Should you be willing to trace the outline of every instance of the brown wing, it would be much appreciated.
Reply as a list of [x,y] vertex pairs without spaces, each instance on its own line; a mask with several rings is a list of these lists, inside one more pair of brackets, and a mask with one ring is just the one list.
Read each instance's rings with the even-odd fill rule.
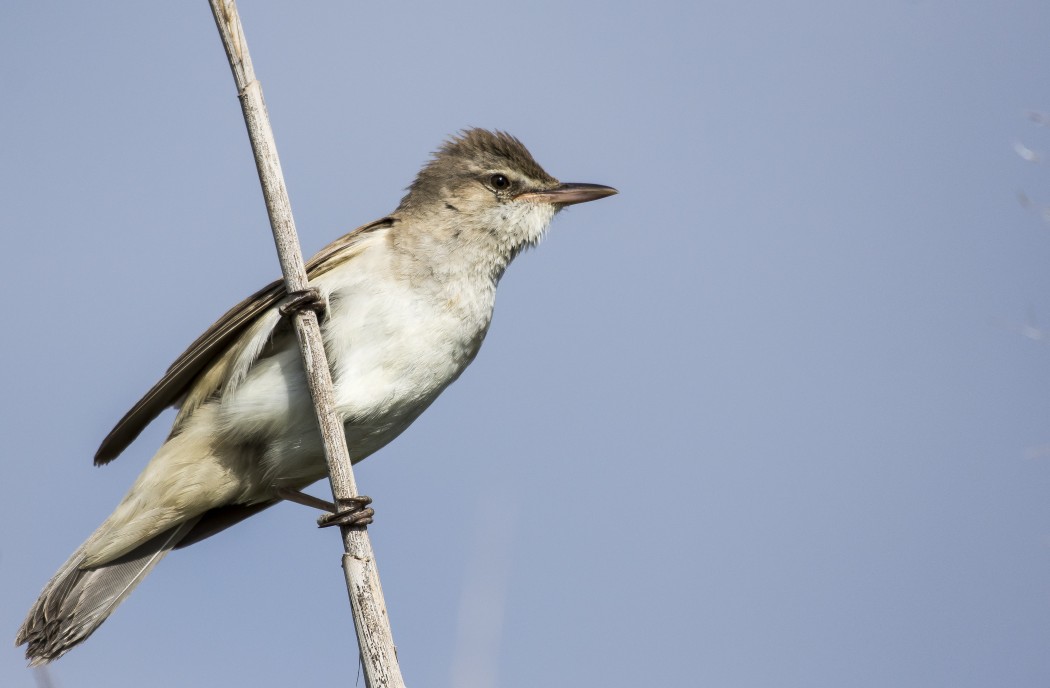
[[161,379],[121,419],[102,442],[94,458],[95,465],[103,465],[113,460],[139,435],[144,428],[166,408],[172,405],[185,394],[186,388],[219,352],[223,350],[262,313],[277,303],[285,293],[283,281],[275,281],[243,301],[227,312],[189,347],[172,365]]
[[[262,315],[279,303],[286,293],[283,280],[276,280],[229,310],[178,357],[165,374],[121,419],[102,442],[94,458],[95,465],[103,465],[113,460],[140,434],[142,430],[166,408],[176,404],[185,396],[191,386],[213,361],[231,348],[245,331],[255,324]],[[353,255],[358,239],[364,234],[378,228],[392,226],[394,219],[383,218],[346,234],[328,245],[306,264],[308,276],[312,279],[328,271]],[[205,396],[217,390],[204,390]]]

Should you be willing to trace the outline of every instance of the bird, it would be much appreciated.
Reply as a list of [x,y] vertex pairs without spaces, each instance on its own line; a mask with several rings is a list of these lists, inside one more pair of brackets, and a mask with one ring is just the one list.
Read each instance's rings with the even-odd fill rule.
[[[343,421],[351,460],[356,463],[380,449],[406,429],[474,360],[490,326],[498,282],[517,255],[542,241],[555,214],[567,206],[611,196],[618,190],[598,184],[562,183],[543,170],[520,140],[505,132],[470,127],[447,138],[423,166],[393,212],[335,239],[306,264],[313,304],[321,311],[321,331],[333,379],[336,412]],[[24,645],[30,666],[48,664],[88,638],[167,553],[209,537],[289,497],[328,474],[319,431],[287,309],[300,304],[303,294],[289,294],[278,279],[231,308],[194,342],[103,440],[94,458],[98,466],[116,459],[161,411],[174,405],[178,410],[170,433],[112,513],[67,560],[47,584],[17,633],[16,645]]]

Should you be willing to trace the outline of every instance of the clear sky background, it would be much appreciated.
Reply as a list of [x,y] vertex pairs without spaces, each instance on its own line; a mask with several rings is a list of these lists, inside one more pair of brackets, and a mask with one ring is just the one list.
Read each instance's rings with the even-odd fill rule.
[[[239,8],[267,99],[305,253],[393,209],[420,165],[448,134],[470,125],[513,132],[561,180],[612,184],[621,194],[559,215],[547,241],[508,270],[487,342],[473,367],[403,436],[357,469],[379,512],[372,532],[405,678],[411,686],[1045,687],[1050,677],[1050,226],[1040,213],[1050,199],[1050,128],[1026,111],[1050,111],[1050,6],[1043,0],[966,2],[406,3],[245,2]],[[5,281],[0,532],[0,686],[35,685],[10,640],[46,580],[115,505],[166,433],[169,413],[112,465],[94,469],[90,459],[103,436],[181,351],[225,309],[279,273],[232,79],[206,3],[38,3],[0,4],[0,193]],[[50,669],[57,686],[355,685],[356,651],[334,533],[313,528],[313,511],[286,504],[166,560],[93,637]]]

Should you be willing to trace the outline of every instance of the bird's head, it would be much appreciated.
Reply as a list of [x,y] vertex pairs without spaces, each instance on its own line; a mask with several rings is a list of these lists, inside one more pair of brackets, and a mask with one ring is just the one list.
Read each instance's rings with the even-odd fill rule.
[[448,140],[421,170],[396,211],[400,215],[413,215],[474,236],[486,232],[509,260],[523,249],[533,246],[541,240],[556,212],[569,205],[598,199],[617,193],[614,188],[592,184],[562,183],[544,171],[521,142],[507,133],[476,128],[465,130]]

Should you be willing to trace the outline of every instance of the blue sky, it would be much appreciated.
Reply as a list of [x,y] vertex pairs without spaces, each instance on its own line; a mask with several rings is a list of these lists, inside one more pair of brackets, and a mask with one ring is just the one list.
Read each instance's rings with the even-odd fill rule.
[[[545,168],[561,180],[612,184],[621,195],[561,213],[544,244],[516,261],[502,283],[494,323],[478,360],[408,432],[356,470],[379,513],[371,530],[404,673],[410,685],[504,686],[569,685],[825,686],[1044,685],[1050,678],[1050,226],[1040,215],[1050,196],[1050,129],[1025,112],[1050,111],[1046,2],[891,1],[880,3],[442,3],[438,5],[244,2],[239,10],[265,92],[305,253],[393,209],[420,165],[447,135],[469,125],[505,129],[522,139]],[[166,433],[166,414],[111,466],[92,467],[99,440],[188,344],[229,306],[279,273],[231,77],[206,3],[6,3],[0,8],[0,164],[7,281],[1,431],[6,443],[0,512],[0,628],[10,636],[50,575],[111,510]],[[334,532],[315,530],[311,511],[287,504],[165,560],[92,638],[50,668],[57,686],[285,685],[353,680],[356,654]],[[34,686],[18,649],[0,650],[0,686]]]

